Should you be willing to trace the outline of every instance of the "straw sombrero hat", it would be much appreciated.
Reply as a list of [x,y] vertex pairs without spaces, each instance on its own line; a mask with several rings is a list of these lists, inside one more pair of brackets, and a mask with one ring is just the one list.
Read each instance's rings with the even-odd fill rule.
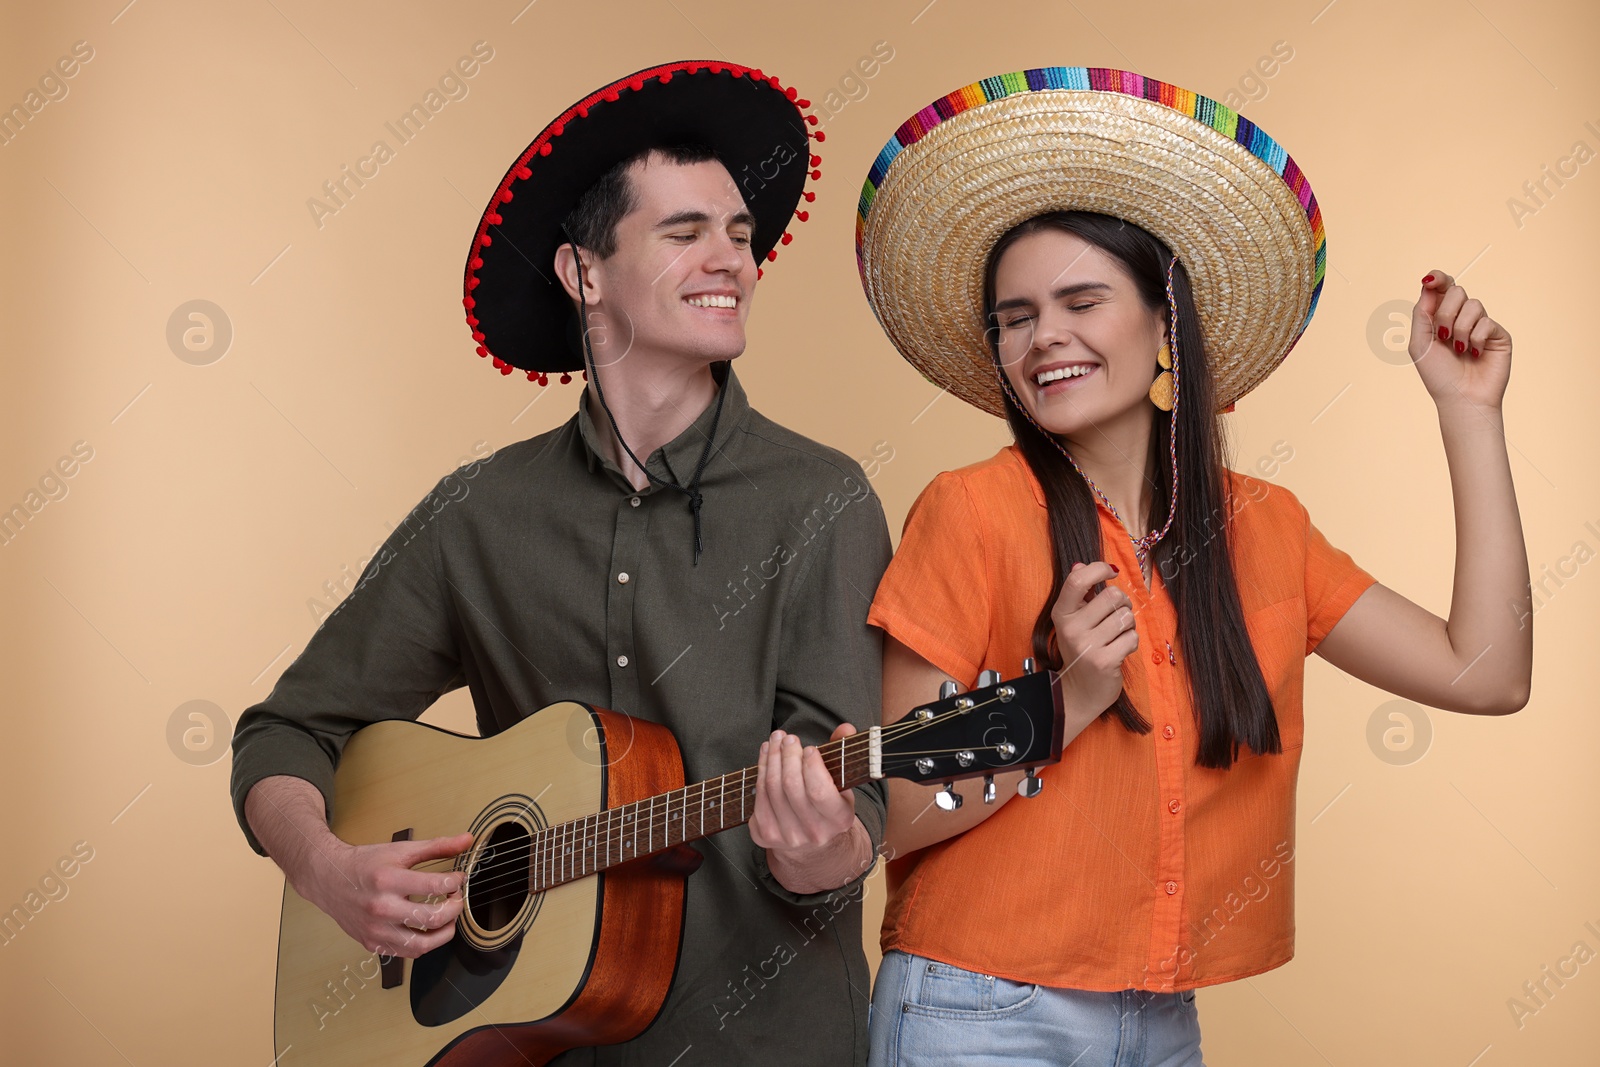
[[868,301],[894,346],[929,380],[990,414],[1005,414],[995,363],[986,346],[982,311],[984,262],[998,239],[1012,227],[1042,212],[1071,210],[1092,211],[1127,220],[1161,239],[1180,258],[1189,274],[1221,411],[1256,386],[1285,358],[1311,320],[1325,275],[1325,239],[1320,208],[1301,170],[1263,130],[1215,100],[1135,73],[1108,68],[1052,67],[1005,74],[963,87],[923,108],[904,123],[879,153],[862,188],[857,221],[857,262]]

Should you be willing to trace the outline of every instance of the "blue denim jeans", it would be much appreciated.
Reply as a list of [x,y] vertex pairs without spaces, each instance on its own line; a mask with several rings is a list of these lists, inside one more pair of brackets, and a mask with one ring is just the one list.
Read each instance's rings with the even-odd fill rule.
[[870,1040],[869,1067],[928,1067],[933,1064],[984,1067],[1032,1065],[1055,1067],[1203,1067],[1194,992],[1152,993],[1132,989],[1108,993],[1026,984],[985,975],[896,950],[885,955],[875,982],[869,1016]]

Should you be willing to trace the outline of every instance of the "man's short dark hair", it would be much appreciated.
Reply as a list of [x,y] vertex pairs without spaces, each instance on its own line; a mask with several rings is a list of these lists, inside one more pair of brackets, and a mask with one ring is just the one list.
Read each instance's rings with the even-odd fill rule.
[[564,221],[565,228],[578,245],[590,250],[601,259],[609,258],[616,251],[616,228],[621,219],[637,206],[637,199],[628,172],[633,165],[657,153],[676,165],[682,165],[721,160],[712,148],[702,143],[678,143],[644,149],[613,166],[587,190]]

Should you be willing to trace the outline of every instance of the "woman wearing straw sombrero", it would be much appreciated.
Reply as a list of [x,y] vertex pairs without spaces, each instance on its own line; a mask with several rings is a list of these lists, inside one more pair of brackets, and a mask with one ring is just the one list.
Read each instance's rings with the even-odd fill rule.
[[1041,770],[1038,796],[1011,800],[1022,774],[1001,775],[989,804],[979,783],[933,803],[937,783],[891,782],[887,843],[893,850],[871,1024],[873,1063],[1201,1064],[1194,989],[1275,969],[1292,958],[1296,779],[1301,755],[1304,660],[1313,651],[1356,678],[1422,704],[1472,715],[1513,713],[1528,701],[1532,651],[1527,560],[1501,426],[1512,348],[1510,334],[1442,270],[1426,272],[1413,310],[1409,354],[1438,412],[1457,516],[1455,587],[1448,622],[1381,584],[1325,538],[1288,488],[1230,469],[1220,417],[1286,358],[1312,318],[1326,268],[1322,214],[1300,167],[1261,129],[1211,99],[1125,71],[1079,67],[1029,70],[987,79],[936,101],[903,124],[874,162],[861,198],[857,257],[868,301],[893,344],[929,381],[1008,423],[1015,442],[987,460],[938,475],[916,499],[868,620],[885,631],[884,708],[911,709],[947,679],[971,688],[984,670],[1012,676],[1028,657],[1060,673],[1068,740],[1061,763]]

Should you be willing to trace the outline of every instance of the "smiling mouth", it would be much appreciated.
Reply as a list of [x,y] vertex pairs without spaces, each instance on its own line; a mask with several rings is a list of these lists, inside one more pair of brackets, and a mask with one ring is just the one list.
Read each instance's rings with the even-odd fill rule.
[[[1068,387],[1068,383],[1087,377],[1098,370],[1098,365],[1082,364],[1065,367],[1060,367],[1035,374],[1032,379],[1039,391],[1059,391]],[[1052,385],[1058,388],[1051,389]]]
[[685,302],[694,307],[736,310],[738,306],[738,298],[732,295],[712,294],[703,294],[686,298]]

